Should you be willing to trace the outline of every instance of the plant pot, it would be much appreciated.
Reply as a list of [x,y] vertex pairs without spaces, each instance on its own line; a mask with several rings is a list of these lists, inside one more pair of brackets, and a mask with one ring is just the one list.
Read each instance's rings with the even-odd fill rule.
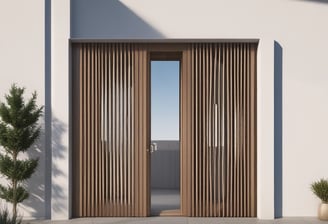
[[328,219],[328,203],[321,203],[318,210],[318,218],[321,220],[327,221]]

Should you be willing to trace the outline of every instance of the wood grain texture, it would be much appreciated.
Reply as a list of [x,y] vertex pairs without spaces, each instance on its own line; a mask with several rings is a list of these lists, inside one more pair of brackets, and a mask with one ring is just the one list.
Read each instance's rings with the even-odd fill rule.
[[73,155],[73,183],[74,187],[73,202],[73,217],[104,216],[149,216],[148,176],[149,154],[147,150],[150,141],[149,124],[149,98],[147,62],[147,51],[140,44],[137,50],[134,44],[80,43],[73,46],[73,98],[73,125],[74,129],[73,140],[74,144]]
[[207,216],[222,217],[256,217],[256,106],[256,58],[257,44],[249,43],[192,43],[183,55],[183,64],[181,89],[182,119],[181,123],[182,170],[183,181],[187,182],[184,186],[189,186],[182,190],[182,205],[186,207],[182,211],[182,215],[203,217]]

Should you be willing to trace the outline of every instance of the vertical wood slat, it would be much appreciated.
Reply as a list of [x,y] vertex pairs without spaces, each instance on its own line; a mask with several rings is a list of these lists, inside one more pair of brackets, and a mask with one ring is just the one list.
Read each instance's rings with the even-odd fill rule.
[[[209,149],[208,145],[210,145],[209,140],[210,135],[209,130],[211,125],[206,125],[206,139],[205,146],[206,144],[205,152],[206,178],[206,185],[205,189],[206,191],[206,197],[205,202],[206,200],[205,212],[205,216],[209,217],[210,204],[210,200],[209,195],[210,191],[209,186],[209,178],[210,174],[209,169]],[[205,101],[206,106],[206,110],[205,114],[206,118],[206,124],[209,124],[209,116],[208,112],[210,111],[209,106],[209,100],[210,96],[209,91],[209,80],[210,76],[209,71],[209,60],[208,53],[209,55],[208,48],[208,44],[206,44],[205,47],[205,55],[206,65],[205,63],[206,69],[206,89],[206,103]]]
[[[130,184],[131,192],[131,207],[132,213],[131,211],[131,216],[136,216],[136,204],[135,195],[133,191],[132,192],[132,187],[134,187],[134,191],[137,192],[137,191],[136,187],[132,186],[135,184],[135,173],[134,171],[136,170],[135,155],[136,151],[132,150],[133,148],[132,146],[135,145],[135,136],[136,138],[135,129],[135,121],[132,115],[133,112],[134,114],[135,108],[135,95],[134,91],[136,87],[130,89],[131,91],[131,114],[130,118],[131,124],[131,161],[131,186]],[[131,67],[134,66],[135,54],[135,47],[133,44],[131,47],[131,61],[130,63]],[[133,86],[135,82],[135,70],[131,68],[131,82],[130,86]]]
[[206,120],[205,116],[206,106],[206,96],[205,92],[206,88],[205,83],[206,79],[205,60],[205,53],[204,44],[202,44],[201,49],[201,56],[202,60],[201,67],[201,72],[204,76],[200,78],[201,80],[201,89],[202,93],[201,102],[201,117],[202,119],[200,120],[201,124],[201,148],[200,146],[201,154],[200,159],[201,164],[200,169],[201,167],[201,179],[202,183],[200,183],[200,187],[201,191],[200,200],[201,201],[200,206],[200,212],[201,216],[204,216],[205,210],[205,197],[206,193],[205,186],[205,177],[206,175],[205,162],[206,142],[205,144],[206,138]]
[[195,189],[195,187],[189,183],[193,182],[195,161],[194,160],[194,153],[193,153],[195,146],[191,141],[195,136],[192,136],[192,129],[194,129],[195,122],[190,122],[194,117],[193,113],[190,109],[194,103],[193,87],[195,82],[194,77],[195,69],[194,71],[192,60],[194,53],[192,45],[188,45],[185,51],[183,51],[182,58],[180,65],[181,66],[180,89],[180,106],[181,110],[180,119],[180,124],[182,128],[180,130],[180,146],[181,150],[180,165],[182,173],[180,181],[181,197],[181,206],[180,210],[182,216],[194,216],[194,206],[191,205],[195,202],[193,197]]
[[[145,159],[144,154],[146,154],[146,150],[149,150],[145,142],[145,140],[144,136],[146,135],[145,131],[145,123],[144,125],[146,112],[147,111],[143,110],[145,112],[141,113],[140,112],[141,124],[142,127],[141,132],[141,144],[140,148],[141,152],[141,158],[140,158],[142,166],[141,169],[141,177],[142,175],[141,182],[141,210],[141,214],[145,214],[145,202],[146,204],[145,195],[146,191],[145,193],[146,188],[145,183]],[[145,94],[145,77],[141,75],[141,86],[140,91],[141,107],[144,108],[145,104],[146,97]],[[143,52],[144,53],[143,49],[141,49],[140,53],[141,63],[140,68],[140,72],[142,75],[145,71],[144,62]]]
[[[256,108],[257,90],[256,92],[257,87],[256,82],[257,84],[256,63],[257,65],[256,56],[256,46],[252,45],[248,47],[250,47],[250,56],[249,60],[250,66],[250,83],[249,87],[250,91],[250,110],[249,112],[251,117],[250,118],[250,134],[251,132],[250,139],[251,137],[250,144],[250,165],[251,163],[250,172],[250,185],[251,183],[250,189],[251,187],[250,192],[257,192],[256,183],[257,170],[256,169],[257,159],[257,155],[256,151],[257,147],[256,144],[257,132],[256,128],[257,124],[256,117],[257,117]],[[250,216],[255,217],[257,213],[257,209],[256,204],[257,196],[258,195],[254,194],[254,197],[251,197],[250,201],[250,208],[252,208],[250,214]]]
[[215,85],[218,78],[213,74],[216,74],[218,67],[217,69],[217,65],[218,55],[216,49],[216,43],[211,50],[211,54],[210,58],[214,57],[213,58],[212,66],[211,81],[211,87],[210,91],[212,99],[209,103],[213,106],[211,110],[214,115],[215,116],[211,116],[212,122],[212,127],[211,131],[215,134],[210,137],[212,137],[212,141],[211,156],[212,154],[211,163],[212,163],[210,176],[212,177],[211,183],[213,195],[212,202],[213,209],[212,210],[210,216],[214,216],[216,215],[219,208],[217,200],[218,195],[217,186],[217,180],[218,176],[217,167],[216,168],[218,157],[217,150],[217,139],[219,135],[219,133],[217,129],[217,122],[219,115],[217,112],[218,108],[217,95],[217,91],[218,91]]
[[94,61],[95,63],[94,54],[94,48],[93,44],[91,44],[90,55],[91,59],[90,64],[90,74],[89,79],[90,87],[89,85],[90,90],[90,94],[88,94],[88,95],[90,106],[88,107],[89,111],[88,116],[89,124],[90,142],[89,140],[90,150],[89,152],[90,158],[89,162],[90,166],[88,167],[89,175],[89,181],[88,181],[90,189],[89,194],[89,199],[90,203],[89,206],[90,216],[94,216],[94,160],[94,152],[95,148],[94,145],[95,141],[94,136],[94,131],[95,133],[94,126],[95,122],[94,121],[94,92],[95,88],[94,83],[95,68]]
[[[134,125],[134,130],[135,136],[134,136],[135,154],[134,160],[135,162],[135,180],[140,180],[139,175],[139,138],[140,140],[138,126],[139,128],[139,117],[138,113],[139,109],[139,93],[138,95],[139,89],[139,70],[138,72],[139,66],[139,50],[137,45],[136,48],[134,52],[134,62],[135,68],[134,81],[136,85],[134,89],[134,98],[135,118],[133,123]],[[134,196],[135,200],[135,213],[136,217],[139,213],[140,215],[139,208],[140,208],[139,201],[139,194],[135,194]],[[139,192],[139,188],[138,184],[134,186],[136,187],[136,192]]]
[[[113,147],[113,129],[114,123],[113,114],[114,110],[112,110],[113,102],[113,93],[112,95],[113,87],[113,79],[110,77],[113,77],[112,69],[109,62],[113,60],[112,47],[113,46],[107,46],[106,69],[108,75],[104,74],[107,80],[107,86],[105,86],[105,90],[107,95],[103,98],[107,98],[107,104],[105,108],[110,115],[106,115],[108,120],[106,125],[107,133],[106,132],[107,136],[106,141],[104,141],[105,146],[106,145],[107,160],[106,169],[109,173],[109,175],[107,175],[106,182],[106,189],[110,188],[108,193],[107,191],[107,195],[106,200],[108,197],[109,201],[109,202],[106,203],[106,215],[109,215],[113,208],[114,200],[113,201],[114,190],[113,181],[114,177],[114,173],[113,164],[114,154],[113,150],[109,150]],[[111,139],[111,141],[108,140]]]
[[[104,213],[104,206],[100,206],[105,203],[104,202],[104,162],[105,158],[104,151],[104,145],[100,140],[100,153],[99,157],[100,161],[100,193],[99,198],[100,196],[100,201],[98,205],[99,211],[98,215]],[[103,82],[105,82],[104,73],[104,59],[103,48],[103,44],[100,48],[100,69],[101,69],[99,81],[100,90],[100,102],[101,105],[105,105],[105,103],[103,97],[101,97],[104,93]],[[100,124],[100,135],[103,136],[104,134],[104,124]],[[102,106],[100,113],[100,121],[101,123],[102,118],[103,115],[104,117],[104,107],[106,106]]]
[[[195,129],[196,131],[195,136],[196,142],[195,155],[196,153],[195,160],[195,165],[196,163],[195,172],[195,180],[196,184],[195,190],[196,188],[195,195],[195,216],[200,216],[199,211],[199,197],[200,193],[199,188],[199,183],[201,183],[200,179],[199,170],[200,170],[199,165],[200,158],[199,157],[199,144],[200,128],[198,116],[200,116],[199,113],[200,108],[199,98],[200,98],[198,94],[196,94],[196,116],[195,121],[196,125]],[[195,63],[195,77],[196,93],[198,93],[199,89],[199,72],[198,67],[199,67],[198,63]],[[197,62],[199,55],[199,51],[197,47],[195,50],[195,59]]]
[[227,183],[226,181],[227,197],[226,214],[229,218],[231,216],[230,211],[231,213],[231,200],[230,202],[231,196],[231,175],[232,177],[231,170],[231,163],[232,143],[232,112],[233,114],[232,107],[232,86],[231,65],[231,61],[230,59],[231,55],[230,48],[230,44],[231,43],[227,44],[226,60],[227,60],[226,64],[227,74],[227,96],[226,100],[227,104],[227,112],[226,110],[227,118],[227,147],[226,149],[228,161],[227,162]]
[[[188,128],[191,138],[182,135],[182,141],[188,141],[190,155],[186,158],[190,161],[190,179],[186,179],[190,184],[189,200],[190,205],[186,214],[193,216],[252,217],[256,216],[256,110],[256,44],[246,43],[238,44],[230,43],[228,44],[191,44],[190,73],[190,98],[187,98],[183,89],[182,105],[184,100],[191,101],[185,104],[191,109],[182,109],[182,118],[187,117],[189,122],[182,120],[182,130]],[[182,84],[182,88],[186,88],[187,84]],[[187,143],[183,142],[182,146],[186,147]],[[185,78],[181,80],[187,82]],[[190,128],[187,124],[191,124]]]
[[[241,166],[242,162],[241,155],[241,151],[243,146],[242,143],[242,139],[243,133],[242,135],[243,126],[241,116],[241,107],[242,103],[241,96],[241,90],[242,90],[241,86],[242,74],[240,73],[241,69],[240,62],[239,57],[240,59],[240,45],[239,43],[236,47],[236,53],[235,57],[236,61],[234,62],[238,65],[235,67],[236,77],[236,113],[236,123],[237,127],[236,134],[236,166],[236,185],[237,183],[236,201],[237,205],[236,206],[236,215],[238,216],[242,216],[241,213],[241,191],[242,187],[241,182]],[[240,127],[239,131],[238,132],[238,127]]]
[[209,110],[208,114],[209,118],[208,119],[210,123],[209,128],[209,143],[212,147],[208,147],[209,153],[209,162],[208,160],[209,166],[209,174],[208,172],[209,178],[209,215],[211,218],[214,214],[213,211],[215,202],[213,202],[214,195],[213,194],[213,175],[214,177],[213,170],[213,147],[215,147],[214,141],[215,137],[210,133],[215,133],[214,127],[215,123],[215,118],[213,121],[213,117],[212,115],[214,112],[215,105],[213,102],[213,91],[212,86],[213,80],[213,60],[210,59],[213,58],[213,52],[211,46],[209,46],[209,89],[208,87],[209,93]]
[[[149,140],[149,106],[147,58],[146,50],[140,47],[137,55],[133,44],[124,44],[83,43],[74,45],[73,64],[73,96],[76,100],[73,106],[73,125],[74,129],[73,144],[73,157],[77,160],[73,160],[74,186],[77,190],[73,197],[73,217],[100,216],[146,216],[149,212],[146,201],[150,201],[146,187],[149,183],[147,171],[148,167],[149,155],[146,151]],[[141,179],[135,176],[140,174]]]
[[[82,88],[80,88],[82,81],[80,77],[78,76],[72,84],[72,97],[76,100],[72,102],[72,108],[80,108],[81,104],[81,96],[80,98]],[[74,48],[72,52],[73,56],[73,61],[72,65],[74,66],[73,70],[77,70],[80,74],[83,70],[80,64],[76,62],[83,60],[82,59],[81,48]],[[81,144],[78,138],[76,138],[80,133],[81,128],[80,123],[81,122],[75,122],[73,126],[72,125],[74,137],[73,138],[73,144],[77,146],[78,148]],[[80,189],[76,189],[73,193],[73,197],[76,201],[78,206],[75,206],[72,211],[73,214],[76,214],[81,208],[81,203],[80,199],[81,199],[80,195],[81,191]],[[75,172],[80,169],[79,165],[81,164],[81,153],[79,150],[76,154],[76,160],[79,161],[72,166],[73,172]],[[75,175],[74,177],[73,175],[73,182],[80,184],[81,184],[81,178],[79,175]],[[75,114],[78,118],[79,121],[81,116],[81,111]]]
[[191,173],[191,191],[189,195],[189,197],[191,197],[190,203],[191,211],[189,214],[191,216],[195,216],[195,206],[194,208],[195,200],[195,183],[194,185],[195,179],[195,156],[196,144],[193,144],[192,139],[197,140],[195,134],[193,133],[197,132],[194,130],[196,129],[195,124],[196,124],[195,119],[195,110],[192,109],[195,108],[196,97],[195,99],[195,64],[194,62],[195,48],[193,44],[191,47],[191,59],[190,57],[191,65],[191,111],[191,127],[192,125],[191,132],[191,136],[190,140],[191,142],[191,153],[189,154],[191,158],[191,167],[190,165]]
[[217,141],[215,146],[214,149],[216,156],[214,160],[215,165],[214,168],[215,179],[214,180],[214,192],[218,192],[215,196],[214,201],[216,208],[213,215],[221,216],[221,195],[222,189],[221,184],[222,180],[221,175],[221,169],[220,165],[222,149],[221,146],[221,135],[222,137],[221,128],[221,115],[222,117],[221,108],[223,107],[221,103],[221,96],[222,88],[219,89],[218,86],[220,86],[222,80],[220,74],[221,68],[221,52],[220,47],[219,49],[216,43],[214,47],[215,55],[216,57],[214,58],[215,62],[214,81],[213,87],[214,93],[214,97],[215,97],[214,101],[217,105],[215,114],[217,119],[216,122],[217,135],[213,137],[217,137]]
[[90,118],[89,116],[91,107],[86,105],[92,104],[90,102],[90,94],[86,94],[90,91],[91,93],[91,89],[88,83],[90,83],[90,78],[88,75],[92,73],[91,68],[91,57],[90,48],[88,45],[87,50],[87,60],[86,62],[87,66],[87,70],[85,74],[86,80],[86,88],[85,92],[86,96],[85,111],[86,121],[85,119],[86,125],[85,132],[86,136],[90,136],[89,138],[86,138],[86,142],[87,142],[85,150],[86,152],[86,158],[85,156],[86,163],[85,170],[87,175],[86,178],[86,187],[85,191],[86,205],[86,214],[90,216],[91,216],[90,205],[91,203],[90,198],[88,192],[91,192],[90,170],[91,165],[90,160],[86,159],[91,157],[89,148],[90,150],[91,146],[90,141],[91,138],[90,133],[90,128],[91,130],[90,123]]
[[112,122],[113,122],[112,127],[112,139],[111,137],[112,146],[108,150],[113,152],[112,166],[113,172],[113,179],[109,181],[111,181],[113,185],[113,189],[112,190],[113,194],[112,203],[112,209],[111,214],[112,212],[113,216],[117,216],[116,210],[118,202],[117,203],[118,195],[118,177],[117,173],[118,168],[117,147],[117,132],[116,132],[118,119],[117,116],[117,87],[116,89],[117,83],[117,66],[116,57],[117,59],[116,52],[116,48],[115,44],[112,48],[112,60],[113,58],[112,65],[112,71],[111,75],[113,80],[112,83],[111,89],[112,99],[112,111],[113,115]]
[[[185,77],[186,72],[187,56],[187,52],[185,51],[183,56],[182,57],[182,67],[180,62],[180,87],[181,85],[180,92],[180,99],[179,99],[181,102],[181,99],[186,97],[186,82]],[[188,173],[188,169],[186,163],[188,161],[186,161],[181,158],[185,158],[186,154],[186,150],[184,150],[186,147],[185,143],[188,143],[186,132],[186,130],[182,129],[184,130],[181,130],[179,135],[179,139],[186,139],[186,141],[180,141],[180,149],[182,149],[180,153],[181,157],[180,158],[180,171]],[[187,175],[182,175],[180,178],[180,187],[186,189],[186,191],[182,191],[180,192],[182,200],[181,201],[181,212],[182,214],[186,214],[186,206],[187,206],[186,202],[188,198],[186,197],[186,193],[188,190],[188,186],[185,184],[187,183],[186,178]],[[189,101],[187,100],[180,104],[180,109],[182,114],[186,114],[186,103]],[[186,120],[186,116],[184,117],[180,117],[180,125],[188,127],[185,121]]]
[[[222,201],[222,216],[227,216],[226,213],[227,198],[226,195],[226,187],[227,177],[226,173],[227,167],[226,169],[227,163],[227,149],[228,145],[227,136],[228,135],[227,130],[227,94],[227,79],[226,75],[222,75],[227,73],[226,70],[227,59],[226,58],[226,45],[223,45],[222,54],[222,70],[220,76],[222,76],[223,81],[222,82],[222,88],[223,86],[222,94],[223,92],[222,101],[222,107],[223,105],[222,111],[223,115],[222,116],[222,131],[221,129],[222,135],[222,154],[221,159],[219,165],[221,170],[221,174],[220,178],[222,181],[221,180],[221,185],[218,186],[222,188],[222,200],[220,197],[220,201]],[[217,87],[220,88],[220,86]]]
[[246,57],[245,44],[243,44],[243,65],[242,63],[244,79],[243,86],[244,86],[243,90],[244,94],[243,93],[244,109],[243,115],[244,119],[244,125],[245,123],[244,130],[244,134],[243,138],[244,138],[243,158],[243,174],[244,172],[243,179],[243,212],[244,214],[242,215],[246,216],[247,214],[247,193],[246,189],[247,181],[247,171],[246,173],[247,165],[246,161],[247,155],[247,149],[248,143],[247,134],[248,134],[246,130],[247,130],[248,123],[247,120],[247,97],[246,99],[247,91],[247,87],[246,82],[247,78],[246,73]]

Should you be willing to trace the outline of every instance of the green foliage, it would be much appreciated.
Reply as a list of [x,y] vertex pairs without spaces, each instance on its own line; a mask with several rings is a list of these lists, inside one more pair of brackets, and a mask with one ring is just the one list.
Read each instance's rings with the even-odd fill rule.
[[18,181],[23,181],[30,178],[33,173],[34,173],[36,168],[38,164],[38,159],[34,159],[18,160],[15,162],[7,155],[0,155],[0,172],[4,175],[12,178],[17,180]]
[[314,194],[319,198],[321,199],[323,203],[328,203],[328,179],[319,179],[321,180],[312,183],[311,185],[311,189]]
[[8,186],[0,185],[0,197],[13,204],[13,215],[16,216],[16,210],[17,204],[28,198],[28,193],[23,186],[23,182],[31,177],[35,170],[38,164],[38,159],[18,160],[19,153],[27,151],[34,143],[37,139],[40,133],[40,127],[37,122],[42,114],[43,107],[38,107],[36,104],[37,94],[34,92],[31,97],[26,103],[23,96],[25,89],[12,85],[8,95],[5,95],[6,103],[0,103],[0,145],[5,149],[5,154],[0,154],[0,172],[8,181]]
[[36,125],[38,120],[42,113],[42,107],[38,108],[36,104],[36,100],[37,96],[36,93],[32,93],[32,97],[25,105],[23,97],[24,88],[18,88],[14,84],[10,90],[10,94],[5,96],[7,102],[7,106],[5,103],[0,103],[0,117],[2,121],[0,124],[0,144],[4,147],[7,152],[11,154],[26,151],[35,141],[38,137],[40,132],[40,127]]
[[22,223],[22,219],[17,217],[18,216],[12,215],[14,216],[10,216],[9,212],[7,208],[1,208],[0,211],[0,223],[3,224],[20,224]]
[[0,185],[0,197],[11,203],[16,204],[21,202],[25,200],[29,195],[27,191],[21,186],[16,186],[16,189],[15,189],[11,187],[7,187]]

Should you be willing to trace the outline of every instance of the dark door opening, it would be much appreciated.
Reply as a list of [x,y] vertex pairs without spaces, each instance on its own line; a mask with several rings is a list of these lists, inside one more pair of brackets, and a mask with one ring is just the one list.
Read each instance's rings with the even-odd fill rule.
[[179,110],[180,104],[179,100],[180,78],[180,61],[151,61],[151,148],[151,215],[172,215],[180,213],[180,145],[179,138],[180,132],[179,123]]

